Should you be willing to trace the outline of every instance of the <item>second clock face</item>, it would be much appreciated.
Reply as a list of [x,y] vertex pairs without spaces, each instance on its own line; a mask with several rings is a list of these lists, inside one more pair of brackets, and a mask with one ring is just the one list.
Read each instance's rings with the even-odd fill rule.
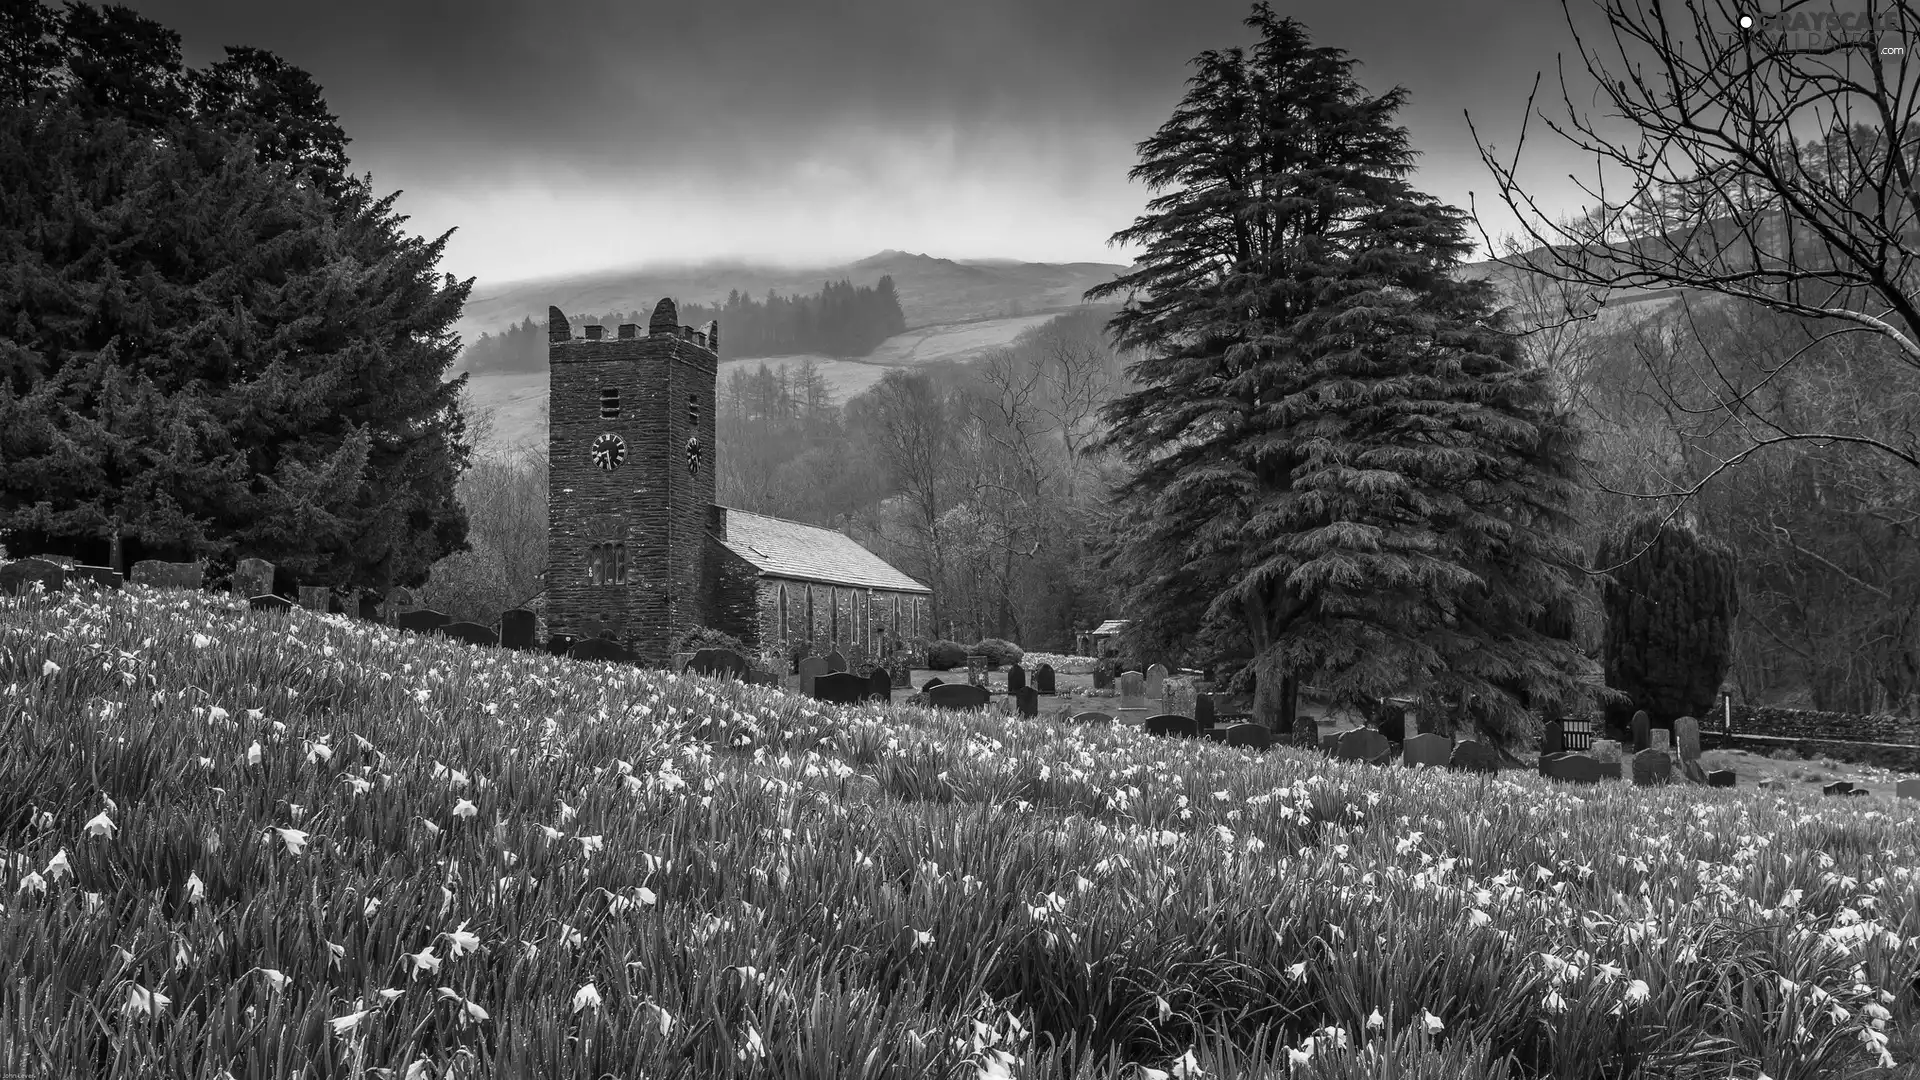
[[619,436],[610,433],[599,436],[593,443],[591,451],[594,462],[600,469],[610,471],[624,463],[627,451],[624,441]]

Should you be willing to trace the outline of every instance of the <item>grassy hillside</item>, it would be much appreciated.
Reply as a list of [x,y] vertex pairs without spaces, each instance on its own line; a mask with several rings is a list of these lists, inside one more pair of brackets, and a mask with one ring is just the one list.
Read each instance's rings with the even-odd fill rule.
[[[0,600],[1,954],[0,1073],[29,1076],[646,1076],[650,1077],[1541,1076],[1882,1077],[1880,1039],[1904,1061],[1912,1030],[1920,909],[1914,815],[1751,790],[1563,788],[1529,775],[1488,778],[1341,764],[1288,748],[1265,753],[990,715],[822,705],[765,688],[464,646],[302,612],[252,614],[223,599],[139,589],[99,598]],[[1355,1056],[1390,1046],[1403,1069],[1389,1074]]]

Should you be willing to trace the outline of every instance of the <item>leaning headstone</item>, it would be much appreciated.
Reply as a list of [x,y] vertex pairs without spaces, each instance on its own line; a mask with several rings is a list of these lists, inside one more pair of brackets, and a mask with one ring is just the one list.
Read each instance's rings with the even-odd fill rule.
[[1565,752],[1565,730],[1564,721],[1557,719],[1550,719],[1544,722],[1540,752],[1542,759]]
[[1851,781],[1840,780],[1824,785],[1822,789],[1824,795],[1851,795],[1855,787]]
[[749,665],[745,657],[734,651],[725,649],[702,649],[693,654],[684,669],[692,673],[718,677],[727,677],[744,680]]
[[439,628],[437,632],[443,636],[477,646],[495,646],[498,642],[496,633],[489,627],[469,621],[455,621]]
[[1007,672],[1006,689],[1009,694],[1016,694],[1027,686],[1025,667],[1016,662],[1009,667]]
[[1542,759],[1542,775],[1552,779],[1581,783],[1597,783],[1601,777],[1597,761],[1588,755],[1576,753],[1560,753]]
[[1019,690],[1012,692],[1017,704],[1018,714],[1024,717],[1037,717],[1039,712],[1039,694],[1036,689],[1023,685]]
[[1202,731],[1191,717],[1173,714],[1157,714],[1144,719],[1143,726],[1148,734],[1177,737],[1199,737]]
[[926,692],[928,703],[936,708],[951,709],[965,709],[984,708],[989,704],[990,694],[986,687],[969,684],[944,684]]
[[1484,742],[1473,740],[1465,740],[1455,745],[1449,760],[1449,768],[1458,770],[1493,773],[1498,771],[1500,764],[1499,754],[1493,747]]
[[130,578],[133,584],[167,588],[201,589],[204,579],[204,564],[197,562],[176,563],[159,560],[142,560],[134,564]]
[[852,704],[864,701],[871,691],[871,681],[847,672],[831,672],[814,677],[812,697],[818,700],[834,703]]
[[[1707,787],[1725,787],[1730,788],[1736,786],[1736,771],[1729,769],[1712,771],[1707,773]],[[1915,795],[1920,797],[1920,782],[1906,782],[1916,784]]]
[[258,558],[243,558],[237,562],[231,581],[233,595],[249,598],[273,592],[274,563]]
[[937,676],[928,679],[926,683],[921,688],[923,692],[928,691],[940,685],[944,685],[944,681]]
[[1402,755],[1403,764],[1410,767],[1427,766],[1441,769],[1448,765],[1453,749],[1451,739],[1438,734],[1428,733],[1413,735],[1404,741]]
[[1697,762],[1702,752],[1698,719],[1690,716],[1683,716],[1676,719],[1674,726],[1674,740],[1676,753],[1682,764]]
[[1672,752],[1672,733],[1668,728],[1658,727],[1650,730],[1650,744],[1649,748],[1666,752]]
[[1372,728],[1363,727],[1352,729],[1341,734],[1335,746],[1334,755],[1339,760],[1373,761],[1391,750],[1391,744],[1383,734]]
[[573,642],[565,654],[575,660],[590,660],[626,664],[634,663],[632,655],[617,642],[602,638],[590,638]]
[[1273,743],[1270,728],[1256,723],[1240,723],[1224,728],[1223,740],[1229,747],[1245,747],[1263,750],[1269,749]]
[[1034,685],[1037,692],[1043,695],[1056,695],[1056,672],[1052,665],[1043,663],[1036,670],[1034,674]]
[[815,696],[814,682],[820,677],[832,673],[825,658],[810,656],[801,660],[798,665],[799,693],[810,697]]
[[847,658],[837,649],[827,654],[824,660],[828,673],[842,673],[848,670]]
[[1667,751],[1649,748],[1635,753],[1632,759],[1632,775],[1634,784],[1638,786],[1650,786],[1671,783],[1672,771],[1672,760]]
[[500,645],[504,648],[523,650],[532,649],[535,644],[537,620],[536,612],[525,609],[517,608],[501,612]]
[[1070,722],[1076,724],[1111,724],[1114,718],[1110,714],[1096,711],[1086,711],[1074,715],[1070,718]]
[[1148,668],[1145,674],[1145,680],[1144,692],[1149,699],[1158,700],[1164,697],[1166,680],[1169,673],[1167,668],[1163,664],[1155,663]]
[[1114,676],[1104,665],[1097,668],[1093,674],[1093,685],[1095,689],[1111,689],[1114,684]]
[[869,676],[869,698],[885,703],[891,703],[894,684],[893,676],[883,667],[876,667]]
[[298,587],[299,603],[301,607],[311,611],[325,613],[331,596],[331,590],[325,586],[303,586]]
[[1651,748],[1651,739],[1650,734],[1651,728],[1649,715],[1643,710],[1634,712],[1631,722],[1631,728],[1633,747],[1635,753],[1641,752]]
[[293,603],[287,598],[268,593],[254,596],[249,598],[248,603],[251,610],[260,611],[286,611],[293,608]]
[[429,609],[402,612],[394,618],[394,625],[402,629],[418,633],[429,633],[452,622],[451,617],[443,613]]
[[0,594],[23,595],[29,591],[32,582],[41,582],[46,592],[60,591],[66,580],[67,572],[64,567],[49,560],[30,558],[11,561],[0,567]]

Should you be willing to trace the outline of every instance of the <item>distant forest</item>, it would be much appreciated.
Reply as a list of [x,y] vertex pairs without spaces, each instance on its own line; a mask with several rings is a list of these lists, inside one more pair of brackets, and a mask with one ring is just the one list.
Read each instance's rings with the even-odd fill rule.
[[[849,280],[825,283],[819,294],[787,297],[770,290],[760,302],[733,289],[723,305],[679,304],[680,323],[698,328],[710,320],[720,321],[721,360],[801,354],[852,357],[869,355],[880,342],[905,330],[904,315],[891,276],[883,276],[875,285],[855,287]],[[499,335],[483,334],[462,354],[462,367],[470,372],[539,371],[547,364],[547,334],[545,325],[530,317]],[[603,315],[572,316],[575,329],[595,322],[612,329],[625,322],[646,326],[651,310]]]

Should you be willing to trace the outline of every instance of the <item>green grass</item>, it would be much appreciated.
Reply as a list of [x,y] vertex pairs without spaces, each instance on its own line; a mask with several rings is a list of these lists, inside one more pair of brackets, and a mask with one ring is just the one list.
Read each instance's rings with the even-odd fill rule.
[[[1794,792],[1558,787],[1531,775],[1490,778],[1344,764],[1285,748],[1263,755],[1134,731],[902,708],[827,706],[759,687],[471,647],[305,613],[250,613],[223,599],[139,590],[0,603],[0,1074],[27,1076],[1054,1077],[1741,1077],[1901,1076],[1912,1037],[1920,944],[1915,819]],[[1863,1037],[1877,1022],[1900,1065],[1890,1070]]]

